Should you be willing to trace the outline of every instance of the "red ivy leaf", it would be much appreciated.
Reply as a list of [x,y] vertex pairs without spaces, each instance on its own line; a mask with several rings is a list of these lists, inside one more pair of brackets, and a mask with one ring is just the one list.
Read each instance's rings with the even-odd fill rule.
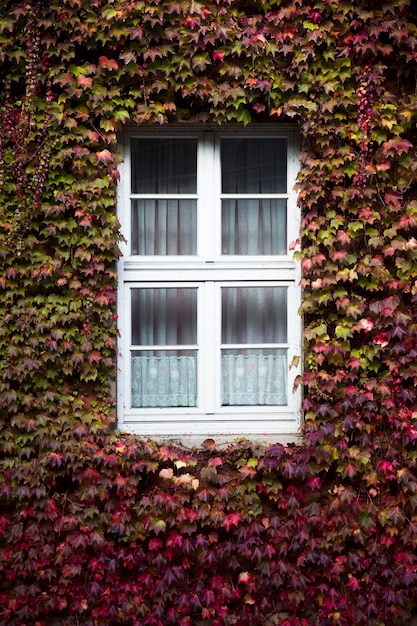
[[214,50],[212,54],[213,60],[218,60],[223,61],[225,57],[225,52],[223,51],[218,50]]
[[93,83],[92,79],[91,77],[87,77],[82,75],[78,75],[77,78],[77,85],[81,86],[82,87],[91,87]]
[[52,452],[47,455],[46,459],[48,463],[52,466],[60,467],[62,463],[62,455],[57,453]]
[[151,538],[149,542],[149,549],[152,551],[156,551],[162,548],[163,547],[163,543],[161,539],[159,538]]
[[94,363],[98,363],[102,360],[102,356],[99,351],[95,350],[88,355],[88,360],[90,364]]
[[393,466],[391,462],[386,460],[381,460],[379,464],[378,465],[378,471],[382,472],[388,479],[393,479],[395,476],[395,471]]
[[228,530],[233,526],[238,526],[242,518],[241,518],[240,514],[234,513],[232,513],[227,516],[222,525],[227,530]]
[[223,460],[219,457],[213,457],[215,458],[210,458],[208,464],[211,467],[216,467],[223,464]]
[[111,70],[118,70],[118,64],[116,60],[114,59],[108,59],[108,58],[104,56],[100,56],[98,60],[99,62],[99,66]]
[[105,164],[113,161],[113,155],[108,149],[104,149],[104,150],[96,152],[97,160]]
[[318,489],[321,487],[322,482],[320,478],[321,477],[315,476],[313,477],[312,477],[307,481],[307,485],[311,490]]
[[413,144],[409,141],[405,139],[401,139],[400,137],[396,137],[382,144],[382,152],[387,155],[391,156],[403,154],[401,153],[406,152],[413,147]]

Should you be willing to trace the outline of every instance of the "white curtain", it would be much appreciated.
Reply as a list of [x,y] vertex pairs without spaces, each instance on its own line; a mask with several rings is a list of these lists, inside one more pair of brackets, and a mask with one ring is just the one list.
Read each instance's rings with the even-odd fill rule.
[[284,350],[279,350],[277,354],[264,355],[260,354],[245,355],[241,354],[222,354],[222,405],[287,405],[287,356]]
[[246,198],[222,198],[222,254],[227,255],[275,255],[286,254],[287,237],[286,200],[255,197],[263,194],[286,193],[287,188],[286,151],[286,140],[278,138],[222,138],[221,150],[222,193],[230,195],[246,195]]
[[[197,353],[189,348],[197,343],[197,290],[193,288],[132,288],[132,403],[134,407],[197,406]],[[221,372],[223,405],[281,405],[287,403],[287,350],[270,346],[287,343],[287,289],[283,287],[228,287],[222,289],[222,338]],[[197,229],[197,201],[179,196],[197,193],[197,144],[195,139],[167,138],[145,138],[132,141],[132,194],[145,194],[152,197],[132,198],[132,254],[169,256],[196,253]],[[222,199],[222,250],[225,255],[251,255],[284,254],[286,249],[286,199],[260,198],[262,194],[286,193],[286,140],[274,138],[230,138],[221,141],[222,193],[226,195],[246,195],[246,198],[227,197]],[[164,198],[163,194],[178,195],[173,199]]]
[[287,343],[287,288],[276,286],[254,287],[222,287],[222,344],[262,344]]
[[[132,199],[131,210],[131,242],[132,254],[155,256],[184,255],[195,255],[197,251],[197,201],[180,197],[184,194],[197,194],[197,141],[191,138],[145,138],[132,140],[131,190],[133,194],[145,194],[154,198]],[[161,197],[165,194],[174,194],[179,198],[168,199]]]
[[[283,287],[222,287],[222,405],[282,405],[287,403],[287,352],[285,348],[245,348],[245,344],[275,344],[287,342],[287,289]],[[226,345],[235,345],[228,349]]]
[[[197,406],[197,352],[188,347],[197,344],[197,288],[172,288],[135,288],[131,290],[132,312],[132,345],[137,346],[159,346],[160,350],[133,350],[131,365],[132,407],[154,407]],[[168,351],[168,346],[184,346],[184,349],[176,348]]]
[[136,138],[131,140],[131,190],[133,194],[192,194],[197,192],[197,140],[192,138]]
[[227,255],[281,255],[286,254],[286,232],[287,228],[286,219],[286,200],[282,199],[222,199],[222,254]]
[[224,138],[221,143],[222,194],[260,194],[287,193],[287,144],[286,139],[280,138]]
[[197,288],[172,288],[135,288],[131,290],[132,340],[132,344],[136,346],[154,346],[197,345]]
[[132,356],[132,404],[133,408],[148,407],[191,407],[197,405],[197,356]]
[[195,200],[183,199],[179,200],[173,199],[134,199],[132,203],[132,229],[131,238],[132,254],[155,256],[186,255],[195,255],[197,251],[197,204]]
[[[147,407],[192,407],[197,405],[197,356],[192,356],[132,356],[132,406],[136,408]],[[240,405],[285,405],[287,401],[287,357],[284,351],[277,351],[278,354],[262,355],[222,354],[222,397],[221,402],[223,406]]]

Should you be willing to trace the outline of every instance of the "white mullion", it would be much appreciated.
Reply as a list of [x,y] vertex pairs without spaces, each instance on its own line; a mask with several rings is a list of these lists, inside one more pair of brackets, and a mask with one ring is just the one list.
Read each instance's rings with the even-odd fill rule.
[[[287,191],[288,195],[287,206],[287,247],[291,243],[299,238],[300,230],[300,210],[297,204],[297,195],[294,189],[300,165],[298,154],[299,148],[295,133],[288,134],[287,145]],[[293,257],[293,254],[288,247],[288,254]]]
[[131,234],[131,203],[130,199],[131,181],[131,160],[130,139],[125,137],[121,148],[124,156],[123,161],[118,165],[121,183],[117,186],[117,200],[119,211],[120,230],[122,237],[120,244],[121,254],[121,262],[131,254],[131,246],[130,242]]
[[[290,279],[273,279],[269,277],[263,280],[260,278],[251,277],[246,280],[240,278],[219,280],[223,284],[220,286],[229,287],[240,287],[244,288],[259,287],[280,287],[278,288],[288,287],[294,284],[294,280]],[[256,273],[260,275],[271,274],[277,274],[277,271],[275,267],[269,268],[263,269],[256,268],[253,273]]]
[[289,347],[289,343],[270,343],[266,344],[220,344],[221,349],[286,349]]
[[124,422],[125,409],[128,405],[126,401],[130,402],[130,395],[125,381],[130,377],[130,367],[128,363],[130,360],[130,352],[128,349],[127,338],[130,344],[130,338],[129,334],[125,329],[129,327],[126,322],[126,318],[130,315],[126,295],[124,278],[125,274],[122,256],[118,262],[118,273],[119,279],[117,292],[118,292],[117,306],[118,322],[117,361],[117,408],[120,421]]
[[214,138],[214,160],[213,183],[214,196],[213,213],[213,222],[215,226],[214,253],[214,259],[219,260],[222,256],[222,200],[223,196],[221,188],[221,142],[222,134],[216,134]]
[[199,409],[205,413],[210,413],[210,390],[212,382],[211,377],[213,373],[211,368],[210,355],[211,346],[210,325],[212,322],[212,312],[210,306],[211,297],[209,283],[201,283],[198,294],[197,309],[197,335],[198,347],[197,369],[198,391],[198,400],[197,405]]
[[[220,267],[214,263],[196,265],[195,258],[187,256],[181,259],[182,264],[173,262],[171,270],[164,267],[159,257],[149,261],[148,257],[133,257],[128,270],[131,280],[146,282],[154,282],[157,274],[164,282],[176,280],[182,283],[186,281],[197,282],[208,280],[230,282],[230,286],[287,286],[298,282],[295,271],[294,263],[286,257],[280,257],[281,263],[271,256],[267,257],[254,269],[254,262],[239,263],[239,257],[234,256]],[[270,277],[279,275],[279,280],[272,281]],[[267,277],[264,282],[259,277],[262,273]],[[139,262],[143,263],[143,269],[138,269]]]
[[132,306],[131,299],[131,287],[128,282],[124,284],[124,303],[125,307],[123,319],[124,327],[124,335],[125,339],[123,343],[125,350],[121,357],[124,361],[124,367],[123,369],[125,377],[124,381],[125,407],[126,408],[130,409],[132,405],[131,395],[132,391],[132,374],[131,370],[132,354],[131,344],[132,334],[132,323],[131,310]]
[[129,196],[132,199],[198,199],[198,193],[179,193],[157,192],[150,193],[130,193]]
[[214,379],[212,390],[213,403],[215,412],[218,413],[221,408],[221,388],[222,382],[221,377],[222,373],[221,362],[222,311],[221,304],[221,290],[222,284],[213,282],[212,287],[211,300],[212,304],[213,336],[211,350],[211,360]]
[[145,351],[158,350],[171,351],[178,350],[176,351],[198,349],[198,344],[192,345],[185,344],[177,345],[164,345],[156,344],[154,345],[131,345],[131,351]]
[[[288,286],[287,307],[288,316],[287,321],[287,338],[289,343],[288,354],[288,367],[292,364],[294,358],[299,364],[288,369],[288,405],[294,416],[295,422],[299,425],[301,421],[302,388],[300,384],[294,392],[294,384],[296,377],[302,373],[302,322],[299,312],[301,304],[301,291],[300,287],[301,273],[301,265],[299,261],[293,259],[293,252],[287,250],[294,262],[294,282]],[[287,202],[287,222],[288,244],[298,239],[300,234],[300,225],[301,217],[300,210],[297,204],[297,195],[294,189],[300,165],[299,158],[299,144],[298,137],[294,132],[288,135],[287,173],[289,198]]]
[[118,213],[122,238],[120,244],[121,255],[117,263],[118,285],[117,289],[118,319],[118,356],[117,379],[117,409],[120,422],[124,423],[125,410],[130,400],[128,385],[126,381],[129,376],[129,368],[130,353],[127,346],[130,341],[129,333],[126,333],[126,318],[129,314],[125,289],[126,267],[125,268],[126,259],[130,252],[128,229],[130,224],[130,203],[129,198],[130,186],[130,142],[127,137],[123,136],[121,145],[118,146],[124,157],[119,166],[120,178],[120,183],[117,187],[117,199]]
[[[294,359],[298,360],[298,365],[288,369],[288,403],[293,411],[299,410],[301,403],[301,385],[295,393],[293,391],[294,383],[297,376],[301,374],[301,354],[302,346],[301,318],[299,312],[299,308],[301,304],[301,292],[299,287],[295,284],[288,287],[287,308],[287,326],[288,354],[288,368]],[[298,413],[297,419],[300,418]]]
[[284,193],[286,194],[280,193],[281,194],[267,193],[263,194],[259,193],[245,193],[247,194],[239,193],[229,194],[220,194],[220,199],[246,199],[250,200],[255,199],[288,199],[290,194]]

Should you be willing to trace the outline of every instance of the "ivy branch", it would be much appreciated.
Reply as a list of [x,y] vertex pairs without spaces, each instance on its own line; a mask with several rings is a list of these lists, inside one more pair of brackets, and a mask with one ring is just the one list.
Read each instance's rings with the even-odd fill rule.
[[0,107],[0,191],[3,196],[14,197],[13,204],[14,208],[12,220],[3,228],[7,245],[14,244],[19,251],[24,247],[23,238],[28,229],[34,212],[39,211],[41,198],[48,173],[52,149],[57,140],[50,135],[51,115],[48,105],[54,98],[48,77],[43,88],[42,78],[49,68],[47,55],[41,53],[41,32],[37,4],[29,8],[27,16],[27,25],[24,35],[23,46],[25,50],[26,64],[24,75],[24,84],[21,90],[16,87],[12,88],[10,81],[4,85],[2,101]]

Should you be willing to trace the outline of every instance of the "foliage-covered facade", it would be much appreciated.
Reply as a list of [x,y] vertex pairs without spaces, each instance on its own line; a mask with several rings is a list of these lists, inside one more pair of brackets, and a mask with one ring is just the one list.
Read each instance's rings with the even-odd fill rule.
[[[417,567],[416,420],[417,320],[416,88],[417,30],[410,2],[254,1],[235,0],[198,2],[115,0],[3,1],[0,6],[1,110],[0,153],[1,363],[0,391],[1,455],[0,494],[0,623],[5,625],[86,624],[206,624],[361,625],[402,624],[416,609]],[[300,236],[304,327],[304,434],[299,446],[261,448],[248,441],[221,450],[211,443],[190,453],[117,432],[114,400],[117,343],[116,264],[120,239],[116,211],[118,171],[117,133],[127,125],[248,123],[256,122],[296,123],[303,139],[298,191],[303,218]]]

